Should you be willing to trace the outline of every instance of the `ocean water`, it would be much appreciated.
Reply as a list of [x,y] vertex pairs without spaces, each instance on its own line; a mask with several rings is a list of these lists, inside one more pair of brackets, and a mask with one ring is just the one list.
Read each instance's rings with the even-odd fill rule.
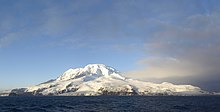
[[0,112],[87,112],[85,111],[94,112],[150,112],[220,112],[220,96],[183,96],[179,97],[173,96],[107,96],[85,97],[82,96],[78,97],[58,97],[53,97],[0,97]]

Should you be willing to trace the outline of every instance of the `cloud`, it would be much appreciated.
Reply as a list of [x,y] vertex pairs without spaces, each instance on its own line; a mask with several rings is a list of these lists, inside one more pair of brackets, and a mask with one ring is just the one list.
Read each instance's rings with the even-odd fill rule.
[[66,38],[54,41],[52,41],[46,46],[53,47],[63,47],[71,49],[74,49],[85,48],[89,46],[89,43],[86,43],[89,41],[84,42],[84,39],[80,38],[74,38],[68,37],[70,38]]
[[5,36],[0,38],[0,48],[1,48],[5,47],[9,45],[18,39],[17,36],[17,34],[15,33],[10,33],[6,35]]
[[[128,72],[128,76],[133,77],[137,76],[141,79],[149,80],[162,81],[167,80],[172,81],[179,80],[179,83],[183,83],[191,78],[195,80],[190,80],[190,83],[200,82],[202,78],[206,78],[209,83],[215,79],[206,77],[215,75],[214,76],[220,80],[220,72],[219,68],[220,62],[220,35],[219,30],[220,32],[219,22],[220,16],[218,12],[214,12],[209,15],[199,14],[192,15],[185,18],[182,22],[177,24],[162,22],[158,21],[157,23],[160,27],[160,29],[156,31],[151,34],[151,38],[146,40],[144,45],[145,53],[148,55],[144,58],[139,60],[137,63],[142,68]],[[186,80],[181,80],[181,78],[184,79]]]
[[129,75],[137,75],[143,78],[143,77],[148,78],[163,78],[177,76],[179,77],[187,75],[192,75],[192,71],[194,71],[194,69],[192,67],[191,63],[185,61],[181,61],[174,58],[161,58],[151,57],[153,58],[148,58],[141,60],[137,63],[145,67],[144,68],[140,70],[136,71],[132,71]]

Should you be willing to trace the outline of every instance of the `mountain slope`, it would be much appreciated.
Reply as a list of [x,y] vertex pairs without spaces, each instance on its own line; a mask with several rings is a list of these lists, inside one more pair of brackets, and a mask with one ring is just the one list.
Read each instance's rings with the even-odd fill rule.
[[198,87],[197,87],[190,85],[176,85],[166,82],[159,84],[130,79],[125,77],[118,71],[111,67],[101,64],[90,64],[82,68],[70,69],[65,72],[60,76],[57,79],[48,81],[35,86],[29,87],[23,91],[25,94],[38,95],[62,95],[69,96],[88,95],[86,96],[95,95],[200,95],[207,94],[207,92],[202,90]]

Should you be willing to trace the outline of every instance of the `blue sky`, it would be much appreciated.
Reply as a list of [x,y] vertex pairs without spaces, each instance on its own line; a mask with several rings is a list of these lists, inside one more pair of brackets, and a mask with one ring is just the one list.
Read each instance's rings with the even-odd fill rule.
[[159,82],[168,81],[178,84],[187,83],[199,86],[208,90],[215,91],[220,91],[219,85],[220,79],[220,71],[218,67],[220,64],[220,21],[220,1],[216,0],[147,0],[61,0],[63,1],[55,0],[0,0],[0,89],[4,89],[34,85],[47,80],[58,77],[66,70],[70,68],[82,67],[90,63],[102,63],[113,67],[124,73],[130,77],[147,81]]

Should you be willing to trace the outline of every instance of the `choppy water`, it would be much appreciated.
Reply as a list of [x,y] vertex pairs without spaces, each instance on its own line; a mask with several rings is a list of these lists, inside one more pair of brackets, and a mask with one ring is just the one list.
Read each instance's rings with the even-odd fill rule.
[[140,96],[100,96],[96,97],[0,97],[0,112],[69,112],[88,111],[109,112],[113,111],[114,112],[168,112],[220,112],[220,97],[216,96],[208,96],[186,97],[163,96],[154,96],[150,97]]

